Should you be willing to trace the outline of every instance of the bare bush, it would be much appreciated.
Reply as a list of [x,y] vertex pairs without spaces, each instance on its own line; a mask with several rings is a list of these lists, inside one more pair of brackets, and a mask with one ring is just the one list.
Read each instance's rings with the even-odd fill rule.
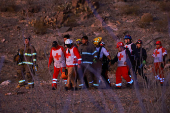
[[163,32],[167,31],[168,27],[168,20],[166,19],[162,19],[160,20],[156,20],[154,23],[154,29],[159,32]]
[[151,22],[153,22],[153,17],[150,13],[147,13],[143,14],[140,21],[139,22],[139,26],[143,28],[148,26],[150,23]]
[[13,12],[13,13],[18,11],[19,7],[14,3],[16,2],[12,0],[7,2],[2,1],[0,7],[0,11],[3,12]]
[[34,32],[37,34],[41,34],[42,35],[46,33],[48,28],[48,27],[42,18],[41,19],[37,19],[34,24]]

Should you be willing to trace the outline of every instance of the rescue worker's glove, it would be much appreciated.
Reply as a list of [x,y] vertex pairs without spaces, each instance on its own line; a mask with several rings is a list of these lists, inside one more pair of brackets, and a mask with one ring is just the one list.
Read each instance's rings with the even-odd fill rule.
[[139,67],[140,68],[142,68],[146,63],[145,59]]
[[38,71],[38,66],[39,65],[35,64],[34,63],[33,68],[35,71]]
[[93,62],[96,63],[97,62],[96,59],[93,59]]

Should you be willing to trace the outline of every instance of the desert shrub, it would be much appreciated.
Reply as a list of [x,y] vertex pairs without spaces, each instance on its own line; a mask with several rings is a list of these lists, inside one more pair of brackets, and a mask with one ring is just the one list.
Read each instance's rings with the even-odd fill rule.
[[152,23],[153,21],[153,17],[150,13],[146,13],[144,14],[143,14],[139,22],[139,26],[143,28],[149,25],[151,21]]
[[34,32],[37,34],[42,34],[40,35],[46,34],[48,27],[46,24],[43,19],[39,19],[35,21],[34,26]]
[[123,5],[125,6],[122,6],[118,9],[120,9],[120,13],[123,14],[128,14],[126,15],[132,14],[133,15],[137,15],[139,11],[139,6],[131,5],[133,6],[127,5]]
[[159,6],[162,11],[170,11],[170,2],[160,2]]

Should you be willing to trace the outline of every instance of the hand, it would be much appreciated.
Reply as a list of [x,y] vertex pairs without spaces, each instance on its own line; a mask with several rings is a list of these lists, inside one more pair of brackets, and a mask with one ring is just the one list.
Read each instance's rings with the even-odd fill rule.
[[124,65],[127,65],[127,62],[124,62]]

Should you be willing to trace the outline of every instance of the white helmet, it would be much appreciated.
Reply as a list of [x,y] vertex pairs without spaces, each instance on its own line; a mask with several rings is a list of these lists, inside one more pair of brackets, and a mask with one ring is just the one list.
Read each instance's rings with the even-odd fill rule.
[[72,44],[74,42],[70,39],[67,39],[65,42],[65,44]]

